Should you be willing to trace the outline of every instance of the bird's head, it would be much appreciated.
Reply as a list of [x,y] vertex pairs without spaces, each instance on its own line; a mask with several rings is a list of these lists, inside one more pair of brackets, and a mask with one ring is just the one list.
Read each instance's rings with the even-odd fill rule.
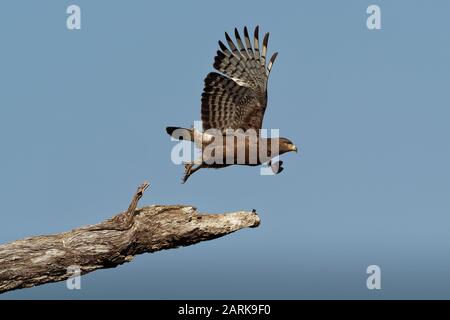
[[279,141],[279,153],[281,154],[293,151],[298,152],[298,150],[294,143],[288,139],[286,138],[280,138]]

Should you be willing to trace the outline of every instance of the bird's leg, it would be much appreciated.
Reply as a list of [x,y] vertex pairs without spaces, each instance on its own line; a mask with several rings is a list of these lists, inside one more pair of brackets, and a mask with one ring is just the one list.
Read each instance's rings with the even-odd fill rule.
[[198,169],[202,168],[202,164],[201,163],[196,167],[193,166],[197,163],[194,160],[194,162],[186,163],[185,166],[185,173],[182,179],[182,183],[184,184],[190,176],[191,175],[197,171]]
[[192,167],[195,165],[193,164],[186,164],[185,167],[185,173],[183,177],[182,182],[183,184],[186,183],[187,179],[194,173],[198,170],[204,166],[201,164],[196,167]]
[[283,161],[280,161],[282,160],[273,163],[271,159],[268,164],[271,168],[274,174],[278,174],[282,172],[285,169],[282,167]]
[[191,163],[186,163],[185,166],[185,170],[184,175],[182,179],[182,183],[184,184],[187,180],[190,175],[191,175],[191,171],[193,167],[196,164],[193,162],[189,162]]

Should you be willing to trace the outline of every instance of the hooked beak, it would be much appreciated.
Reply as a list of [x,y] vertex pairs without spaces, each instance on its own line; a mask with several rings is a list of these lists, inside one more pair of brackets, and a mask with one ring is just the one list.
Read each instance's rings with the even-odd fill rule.
[[296,151],[294,152],[298,153],[298,150],[296,146],[295,145],[291,145],[290,147],[290,151]]

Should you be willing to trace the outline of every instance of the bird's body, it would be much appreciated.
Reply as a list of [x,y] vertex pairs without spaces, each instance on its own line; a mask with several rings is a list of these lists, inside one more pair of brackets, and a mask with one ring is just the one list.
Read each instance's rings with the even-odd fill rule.
[[[202,157],[185,165],[186,170],[183,182],[192,174],[200,168],[221,168],[231,165],[240,165],[255,166],[270,162],[272,158],[287,152],[297,150],[294,144],[286,138],[264,138],[260,136],[264,114],[267,104],[267,84],[269,75],[277,54],[272,56],[266,67],[266,60],[267,46],[269,34],[265,34],[261,54],[259,50],[259,28],[256,27],[252,44],[247,29],[244,28],[245,47],[236,28],[235,35],[237,42],[237,47],[226,32],[225,36],[230,50],[219,40],[220,49],[215,57],[214,68],[222,73],[212,72],[207,75],[202,96],[201,114],[202,118],[203,132],[192,129],[169,127],[165,130],[174,138],[193,141],[202,151]],[[275,168],[277,174],[282,170],[281,165]]]
[[214,168],[219,168],[231,165],[238,165],[257,166],[268,162],[274,157],[290,151],[296,151],[295,146],[291,146],[290,141],[284,138],[265,138],[255,135],[236,132],[232,134],[225,134],[203,133],[191,128],[191,129],[175,127],[168,127],[167,132],[173,137],[177,139],[193,141],[202,151],[202,157],[201,162],[210,164],[209,167]]

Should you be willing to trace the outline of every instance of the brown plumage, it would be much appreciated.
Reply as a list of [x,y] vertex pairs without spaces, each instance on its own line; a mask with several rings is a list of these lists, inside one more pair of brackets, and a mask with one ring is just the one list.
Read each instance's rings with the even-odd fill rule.
[[[225,37],[229,47],[219,41],[220,49],[217,53],[213,65],[216,70],[222,73],[212,72],[207,75],[201,101],[201,115],[204,134],[196,130],[174,127],[168,127],[166,132],[175,138],[193,141],[203,150],[201,159],[185,165],[186,170],[183,182],[192,174],[200,168],[220,168],[235,164],[255,166],[268,162],[274,157],[290,151],[297,151],[295,145],[289,140],[285,138],[264,138],[260,137],[264,115],[267,105],[267,85],[270,72],[278,53],[274,53],[266,66],[266,58],[269,33],[265,34],[262,44],[262,51],[259,50],[259,27],[254,28],[253,47],[247,28],[244,27],[244,43],[237,29],[234,30],[237,46],[226,32]],[[282,160],[278,164],[272,165],[275,173],[281,172]],[[253,158],[249,155],[257,149],[257,156]],[[229,130],[233,131],[233,138],[230,138]],[[266,151],[265,154],[261,156],[259,151]],[[237,142],[230,145],[230,141]],[[235,130],[240,130],[236,135]]]

